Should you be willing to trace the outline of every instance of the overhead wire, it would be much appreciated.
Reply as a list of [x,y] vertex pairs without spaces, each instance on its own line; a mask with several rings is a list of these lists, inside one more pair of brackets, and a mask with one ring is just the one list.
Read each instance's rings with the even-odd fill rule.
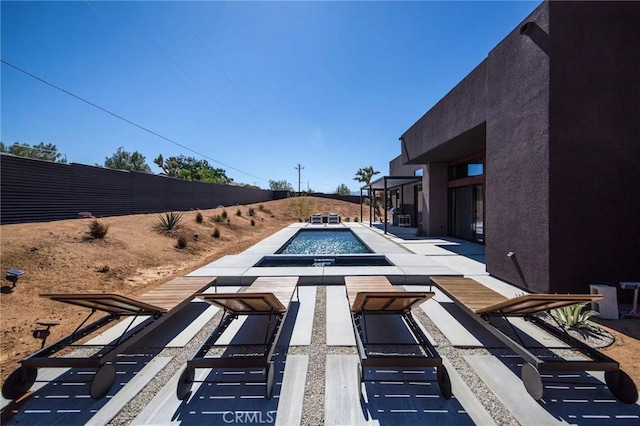
[[[214,110],[209,103],[205,101],[198,95],[200,99],[217,113],[234,122],[246,131],[254,139],[258,140],[259,138],[247,127],[243,124],[232,114],[228,111],[222,103],[207,90],[170,55],[135,21],[130,21],[140,33],[141,33],[161,52],[209,98],[219,107],[221,111]],[[84,0],[85,4],[92,8],[95,12],[100,14],[103,18],[107,19],[107,16],[93,5],[89,0]],[[192,90],[189,86],[166,67],[164,67],[168,72],[189,89]]]
[[235,90],[243,101],[261,122],[266,129],[272,134],[271,130],[264,121],[260,115],[253,107],[239,89],[222,67],[211,52],[203,42],[202,40],[195,31],[189,24],[180,11],[174,4],[172,4],[174,9],[184,24],[188,29],[213,62],[230,84]]
[[0,58],[0,62],[20,72],[70,96],[100,110],[112,116],[144,131],[184,149],[197,155],[207,159],[230,169],[254,178],[266,181],[268,180],[254,175],[224,163],[214,159],[191,148],[134,122],[109,110],[94,103],[43,79],[5,60]]

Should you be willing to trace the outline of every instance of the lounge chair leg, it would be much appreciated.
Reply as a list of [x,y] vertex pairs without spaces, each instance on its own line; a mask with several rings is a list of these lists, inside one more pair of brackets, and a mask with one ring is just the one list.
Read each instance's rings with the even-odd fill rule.
[[521,373],[522,380],[527,392],[531,395],[533,399],[537,401],[541,399],[543,395],[544,389],[541,378],[540,374],[537,368],[530,363],[525,363],[522,368]]
[[605,381],[610,391],[617,399],[626,404],[633,404],[637,402],[638,398],[638,391],[635,384],[629,375],[622,370],[615,371],[609,371],[605,372]]
[[266,399],[271,399],[273,392],[274,383],[275,377],[275,371],[273,362],[269,362],[267,365],[265,375],[266,373]]
[[194,381],[195,375],[195,369],[187,367],[183,371],[180,376],[177,387],[177,398],[184,401],[191,391],[192,385]]
[[2,396],[8,400],[12,400],[18,398],[27,392],[35,382],[37,375],[37,369],[33,367],[29,367],[21,366],[8,376],[2,388]]
[[437,379],[441,395],[447,400],[452,397],[452,387],[449,375],[444,365],[441,365],[436,368],[437,372]]
[[361,400],[363,399],[362,385],[364,382],[364,377],[362,365],[359,361],[357,367],[357,387],[360,401]]
[[91,383],[90,388],[90,395],[92,399],[96,400],[100,399],[105,396],[112,386],[115,380],[116,371],[114,366],[111,364],[105,364],[98,369]]

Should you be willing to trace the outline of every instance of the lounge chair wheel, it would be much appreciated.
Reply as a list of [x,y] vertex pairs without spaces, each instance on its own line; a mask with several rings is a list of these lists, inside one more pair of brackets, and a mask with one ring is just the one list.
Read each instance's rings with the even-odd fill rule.
[[610,371],[605,372],[605,381],[612,394],[620,401],[627,404],[633,404],[637,402],[638,398],[638,391],[635,384],[629,375],[622,370]]
[[115,367],[111,364],[105,364],[98,369],[92,381],[90,387],[90,395],[92,399],[96,400],[100,399],[105,396],[114,383],[115,379],[116,372]]
[[35,382],[37,375],[37,369],[33,367],[29,367],[21,366],[8,376],[2,388],[2,396],[10,401],[21,396],[27,392]]
[[271,399],[273,392],[275,376],[275,374],[273,362],[269,362],[266,368],[266,399]]
[[541,378],[540,374],[537,368],[530,363],[525,363],[522,368],[521,372],[521,376],[525,387],[527,391],[535,401],[542,399],[544,389]]
[[447,400],[452,397],[452,387],[451,383],[450,378],[446,369],[444,366],[437,366],[437,379],[441,395]]
[[184,400],[188,396],[191,391],[192,385],[194,381],[195,375],[195,370],[192,368],[185,367],[180,376],[177,387],[177,398],[180,400]]

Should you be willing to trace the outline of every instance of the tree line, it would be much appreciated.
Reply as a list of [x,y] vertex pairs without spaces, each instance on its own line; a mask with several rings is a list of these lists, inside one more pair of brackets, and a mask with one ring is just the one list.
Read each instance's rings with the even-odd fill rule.
[[[234,181],[226,175],[225,169],[212,167],[207,161],[181,155],[164,158],[161,153],[153,161],[162,171],[167,176],[192,181],[199,181],[212,183],[227,184]],[[9,146],[0,141],[0,152],[11,154],[17,156],[31,158],[63,164],[67,164],[66,156],[59,152],[55,144],[41,142],[34,146],[17,142]],[[151,173],[151,169],[146,161],[146,157],[137,151],[130,152],[125,150],[124,147],[119,147],[115,153],[105,159],[103,165],[95,164],[95,166],[118,170],[136,171],[146,173]],[[374,170],[372,166],[368,166],[357,171],[354,179],[362,183],[369,184],[373,176],[381,172]],[[284,191],[294,192],[293,185],[285,180],[269,180],[269,190]],[[351,191],[345,184],[341,184],[335,189],[334,194],[345,195],[350,195]],[[244,185],[249,187],[260,188],[254,185]]]

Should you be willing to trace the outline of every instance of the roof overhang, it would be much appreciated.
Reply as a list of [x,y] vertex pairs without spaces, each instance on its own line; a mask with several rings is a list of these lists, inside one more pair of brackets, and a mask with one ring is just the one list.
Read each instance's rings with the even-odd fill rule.
[[361,187],[360,190],[379,190],[390,189],[413,183],[417,183],[422,181],[422,176],[384,176],[368,184]]

